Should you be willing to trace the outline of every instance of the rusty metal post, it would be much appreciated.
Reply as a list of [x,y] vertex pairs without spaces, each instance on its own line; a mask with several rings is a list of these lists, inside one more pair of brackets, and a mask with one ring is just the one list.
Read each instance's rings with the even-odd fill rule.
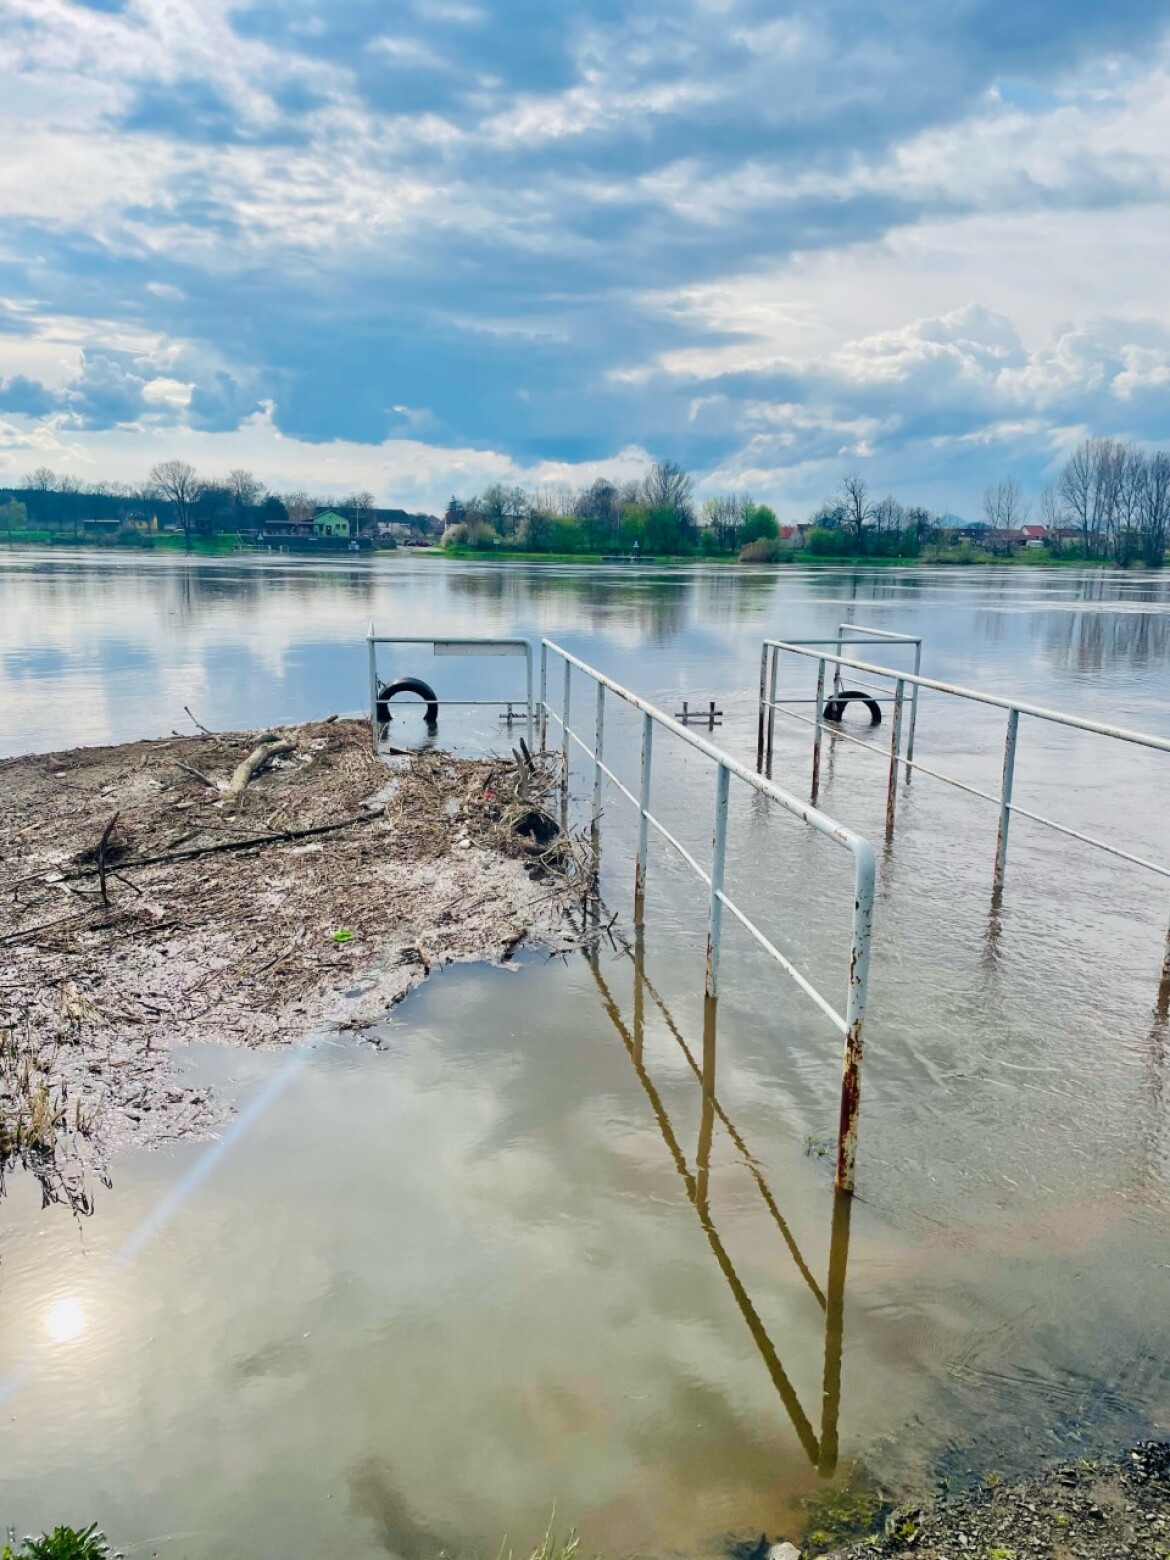
[[767,690],[767,667],[769,648],[765,642],[761,652],[757,742],[757,771],[763,774],[765,747],[765,721]]
[[721,897],[725,870],[730,770],[720,762],[717,772],[716,796],[710,888],[707,945],[705,994],[713,1000],[718,994],[718,970],[721,948],[722,920],[723,907]]
[[904,701],[904,682],[902,678],[896,680],[891,729],[891,741],[886,816],[886,832],[887,838],[892,836],[895,824],[898,772],[898,765],[900,757],[902,721]]
[[854,837],[851,846],[855,862],[855,898],[846,1015],[846,1023],[835,1184],[840,1191],[850,1193],[854,1191],[856,1154],[861,1092],[861,1068],[864,1052],[864,1027],[867,1001],[876,871],[874,852],[868,842]]
[[843,689],[843,682],[840,661],[843,654],[845,629],[854,625],[839,624],[837,629],[836,648],[835,652],[837,657],[833,670],[833,691],[835,696],[839,696]]
[[368,666],[370,697],[370,716],[373,751],[377,754],[379,746],[379,732],[377,716],[377,693],[378,689],[377,672],[377,660],[374,623],[370,622],[367,639],[368,653]]
[[[911,781],[919,695],[919,686],[917,679],[912,685],[905,765],[905,778],[907,782]],[[921,667],[922,645],[920,638],[915,645],[913,673],[915,680],[921,675]]]
[[778,650],[773,646],[769,690],[769,706],[768,713],[766,773],[768,778],[772,777],[774,743],[775,713],[778,678]]
[[646,878],[648,861],[648,819],[651,783],[653,731],[653,719],[647,712],[643,717],[641,755],[638,840],[635,876],[634,909],[634,927],[639,930],[644,922]]
[[818,671],[815,700],[815,719],[810,800],[815,805],[818,797],[823,725],[823,713],[826,663],[823,658],[818,661]]
[[594,753],[594,769],[591,822],[591,833],[595,847],[598,839],[601,808],[602,784],[603,779],[602,768],[605,700],[605,685],[599,680],[597,684]]
[[1009,712],[1006,732],[996,855],[993,888],[993,892],[998,895],[1003,889],[1011,814],[1011,808],[1019,719],[1019,711],[1013,708]]

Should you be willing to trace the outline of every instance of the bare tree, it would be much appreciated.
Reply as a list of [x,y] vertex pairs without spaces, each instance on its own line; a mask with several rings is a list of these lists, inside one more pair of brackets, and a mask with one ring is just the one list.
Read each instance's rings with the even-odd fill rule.
[[999,480],[986,489],[983,496],[983,511],[985,519],[993,531],[1018,530],[1026,521],[1031,509],[1030,503],[1025,500],[1019,483],[1014,477],[1009,476]]
[[59,480],[55,472],[50,468],[41,466],[26,474],[23,485],[26,489],[43,492],[50,492],[57,491],[59,486]]
[[1139,500],[1138,523],[1142,559],[1148,567],[1159,568],[1164,565],[1168,541],[1170,541],[1170,455],[1163,451],[1157,451],[1147,462]]
[[231,471],[221,484],[231,495],[236,507],[245,508],[257,505],[262,499],[265,492],[265,485],[248,470],[243,468],[236,468]]
[[684,527],[690,527],[694,525],[693,483],[691,478],[677,462],[667,460],[654,463],[643,482],[643,497],[649,508],[666,510],[675,515]]
[[1051,541],[1055,543],[1059,540],[1058,533],[1063,527],[1065,516],[1059,491],[1056,486],[1050,484],[1041,492],[1040,509],[1041,522],[1045,527]]
[[840,492],[846,527],[853,532],[858,552],[862,549],[864,527],[874,513],[868,495],[868,485],[858,472],[846,473],[842,480]]
[[301,489],[282,495],[290,521],[302,522],[312,519],[317,511],[317,502],[305,491]]
[[186,551],[190,551],[195,506],[204,486],[194,467],[181,459],[172,459],[154,465],[149,475],[150,486],[156,494],[170,503],[176,518],[182,526]]
[[1116,444],[1112,453],[1110,502],[1108,514],[1108,540],[1111,553],[1120,566],[1127,567],[1132,563],[1139,549],[1139,517],[1143,490],[1147,477],[1147,461],[1143,453],[1131,444]]
[[874,525],[878,531],[887,533],[901,530],[905,528],[906,513],[902,504],[893,495],[888,495],[873,506],[872,511]]
[[725,497],[715,497],[705,500],[703,507],[704,518],[721,550],[731,551],[736,545],[745,503],[737,494]]

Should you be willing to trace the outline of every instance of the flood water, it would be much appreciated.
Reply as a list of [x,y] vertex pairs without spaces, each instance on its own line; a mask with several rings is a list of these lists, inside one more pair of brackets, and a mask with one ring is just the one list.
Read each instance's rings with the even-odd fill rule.
[[[729,924],[717,1016],[703,1010],[704,886],[660,842],[651,847],[645,939],[629,936],[634,829],[630,805],[608,790],[601,830],[605,917],[619,920],[592,955],[529,953],[514,967],[450,969],[434,977],[366,1041],[332,1035],[287,1052],[190,1051],[182,1064],[238,1108],[221,1141],[121,1157],[80,1225],[17,1176],[0,1206],[0,1524],[24,1531],[97,1519],[127,1555],[417,1559],[524,1547],[549,1521],[581,1527],[587,1552],[722,1554],[731,1537],[799,1536],[802,1500],[859,1476],[905,1490],[1166,1428],[1170,1415],[1170,1180],[1165,1091],[1167,1026],[1157,987],[1168,910],[1167,881],[1017,818],[1002,904],[991,906],[996,808],[921,774],[900,789],[894,838],[885,841],[886,764],[875,754],[829,742],[819,805],[876,843],[879,873],[858,1181],[852,1212],[831,1190],[841,1040],[803,993]],[[719,743],[752,764],[761,638],[830,636],[846,620],[922,636],[925,673],[1170,737],[1170,582],[1095,570],[618,570],[478,564],[400,557],[329,564],[256,558],[196,561],[0,553],[0,754],[117,740],[208,726],[251,726],[364,708],[366,634],[547,635],[670,711],[717,701]],[[736,784],[731,799],[727,888],[819,990],[843,1004],[852,888],[848,856]],[[1156,861],[1166,856],[1167,768],[1163,755],[1024,719],[1015,776],[1017,802]],[[1004,712],[924,695],[915,756],[992,792],[1002,765]],[[666,738],[655,747],[654,811],[703,862],[711,848],[712,766]],[[393,666],[477,698],[518,693],[520,662],[443,663],[406,649]],[[777,729],[776,782],[808,795],[810,733],[790,720]],[[606,759],[635,786],[639,718],[610,703]],[[441,740],[473,744],[496,711],[441,718]],[[574,685],[575,720],[591,729],[593,690]],[[792,662],[784,690],[808,695],[813,673]]]

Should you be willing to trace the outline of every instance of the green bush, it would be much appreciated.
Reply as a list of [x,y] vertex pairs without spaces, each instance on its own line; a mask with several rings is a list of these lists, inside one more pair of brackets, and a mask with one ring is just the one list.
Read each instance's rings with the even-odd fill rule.
[[806,536],[805,549],[813,555],[823,557],[841,557],[850,555],[854,549],[854,540],[850,533],[839,529],[817,526],[813,526]]
[[747,504],[744,509],[740,529],[740,539],[742,543],[748,544],[779,537],[779,526],[774,512],[765,504]]
[[80,1531],[67,1527],[59,1527],[39,1538],[27,1537],[17,1550],[13,1548],[11,1538],[0,1552],[0,1560],[105,1560],[109,1553],[108,1544],[103,1534],[99,1532],[96,1523]]

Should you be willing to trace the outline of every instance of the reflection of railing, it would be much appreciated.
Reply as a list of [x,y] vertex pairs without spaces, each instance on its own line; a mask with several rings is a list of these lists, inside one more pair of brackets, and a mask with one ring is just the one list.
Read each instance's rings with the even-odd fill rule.
[[532,746],[534,738],[532,645],[528,640],[521,638],[495,638],[452,636],[377,636],[371,623],[367,637],[371,731],[375,752],[381,747],[383,736],[377,714],[380,688],[377,649],[379,645],[408,645],[431,646],[436,657],[515,657],[525,659],[525,689],[523,699],[515,692],[490,699],[456,699],[440,696],[437,702],[441,708],[468,708],[480,706],[507,707],[509,723],[513,704],[523,705],[528,745]]
[[[645,973],[643,935],[639,927],[630,955],[634,963],[633,1023],[628,1026],[601,970],[595,939],[586,957],[607,1013],[627,1050],[687,1195],[807,1456],[823,1477],[834,1473],[838,1459],[845,1287],[852,1199],[840,1190],[835,1196],[827,1278],[824,1291],[817,1283],[746,1144],[716,1096],[716,999],[705,997],[702,1062],[698,1063],[669,1011]],[[820,1433],[816,1432],[782,1364],[778,1353],[735,1267],[712,1218],[709,1193],[711,1152],[716,1118],[723,1124],[751,1175],[801,1275],[826,1318]],[[645,1007],[644,992],[649,992],[701,1086],[701,1115],[694,1169],[689,1168],[684,1151],[644,1060]]]
[[[541,741],[546,741],[549,718],[560,724],[566,776],[572,743],[576,743],[593,763],[592,812],[593,835],[597,837],[604,777],[637,808],[639,821],[634,898],[634,926],[643,923],[648,853],[648,829],[653,828],[682,858],[709,889],[705,990],[709,998],[717,996],[723,915],[725,908],[798,985],[841,1032],[845,1039],[837,1160],[837,1186],[843,1190],[853,1191],[864,1021],[867,998],[875,871],[874,854],[869,843],[831,818],[779,788],[646,701],[547,639],[541,642],[540,699]],[[854,866],[852,933],[845,1011],[842,1015],[724,892],[724,883],[730,782],[733,776],[852,854]],[[650,810],[654,728],[663,729],[716,763],[715,815],[711,864],[708,872]],[[639,792],[636,796],[603,761],[604,727],[607,692],[643,714]],[[592,748],[570,726],[573,670],[592,680],[596,688],[594,736]],[[564,667],[563,697],[559,714],[548,703],[549,656],[559,656]]]
[[[992,891],[997,899],[1003,890],[1010,822],[1015,814],[1170,880],[1170,866],[1155,862],[1017,804],[1012,799],[1020,716],[1024,716],[1170,754],[1170,739],[1050,709],[832,653],[803,641],[765,640],[763,658],[772,657],[766,695],[761,681],[760,729],[763,734],[765,709],[768,715],[766,737],[759,754],[759,768],[770,775],[773,755],[772,720],[776,711],[815,727],[811,796],[816,801],[821,743],[825,728],[822,701],[827,664],[833,666],[835,679],[844,671],[859,671],[893,685],[893,713],[888,747],[880,747],[838,727],[830,729],[834,740],[843,740],[888,759],[886,835],[892,838],[895,821],[899,764],[904,764],[907,777],[915,770],[993,804],[1000,810]],[[919,688],[1007,711],[1001,789],[997,795],[924,765],[901,747],[903,711],[908,686],[916,700]],[[817,661],[817,707],[812,719],[784,707],[791,701],[777,699],[777,661],[781,652]],[[1162,967],[1162,983],[1170,983],[1170,935],[1168,931]]]

